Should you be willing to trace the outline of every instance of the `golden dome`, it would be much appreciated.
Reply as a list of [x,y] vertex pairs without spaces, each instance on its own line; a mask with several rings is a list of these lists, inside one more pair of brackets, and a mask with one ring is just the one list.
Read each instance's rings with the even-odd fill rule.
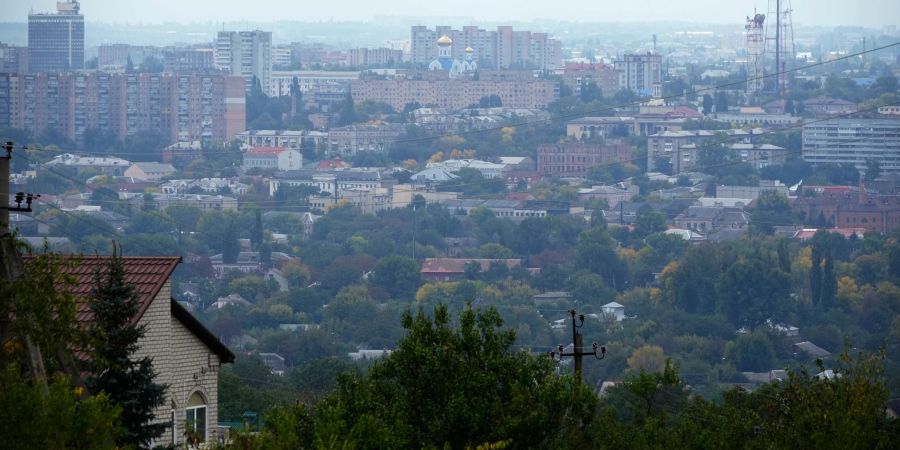
[[446,35],[442,35],[436,42],[440,45],[448,45],[452,44],[452,39]]
[[473,53],[474,51],[475,50],[470,47],[467,47],[465,50],[466,53]]

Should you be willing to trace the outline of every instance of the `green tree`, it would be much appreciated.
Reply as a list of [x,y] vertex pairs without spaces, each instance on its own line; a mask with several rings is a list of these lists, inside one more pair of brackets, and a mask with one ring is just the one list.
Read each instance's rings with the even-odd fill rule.
[[722,296],[720,301],[721,309],[735,326],[757,326],[763,324],[768,318],[778,317],[785,312],[785,305],[788,300],[791,286],[790,277],[779,269],[776,261],[761,255],[754,255],[747,257],[739,257],[737,261],[729,267],[722,277],[719,290]]
[[753,332],[739,335],[735,341],[729,344],[726,350],[726,356],[731,363],[740,371],[762,372],[772,370],[775,366],[775,352],[773,343],[767,334],[761,328]]
[[395,351],[382,362],[375,365],[365,377],[344,377],[334,392],[320,403],[316,411],[316,435],[313,441],[328,446],[364,448],[464,448],[502,441],[507,448],[551,448],[557,439],[570,433],[582,433],[580,425],[590,421],[597,400],[587,388],[576,384],[570,377],[557,378],[548,359],[510,350],[515,338],[513,331],[502,331],[500,315],[494,310],[479,312],[468,309],[460,313],[458,329],[453,329],[447,307],[437,306],[432,320],[423,312],[403,315],[403,325],[407,332]]
[[875,181],[880,176],[882,171],[879,159],[874,158],[870,158],[866,160],[866,167],[864,177],[864,181],[867,183],[871,183]]
[[94,318],[89,331],[92,344],[91,358],[92,374],[88,383],[91,391],[107,393],[110,400],[122,408],[120,420],[125,432],[117,441],[118,445],[144,447],[166,429],[167,423],[152,423],[154,416],[153,411],[164,403],[166,386],[155,382],[155,374],[150,356],[136,357],[139,339],[144,335],[145,328],[132,322],[140,305],[140,298],[136,289],[125,282],[125,272],[121,258],[115,249],[106,269],[96,273],[96,285],[90,299],[89,306]]
[[624,288],[626,270],[615,249],[615,243],[606,230],[599,228],[593,228],[581,233],[577,248],[577,264],[581,267],[602,276],[606,284],[616,290]]
[[408,257],[396,255],[392,255],[381,259],[374,267],[374,271],[371,275],[371,280],[372,284],[383,288],[389,292],[395,299],[402,300],[411,300],[414,296],[420,282],[420,275],[419,268],[415,261]]
[[713,102],[714,102],[712,96],[708,94],[704,94],[702,100],[702,111],[704,115],[712,114]]
[[771,235],[774,231],[775,225],[790,225],[796,223],[797,219],[788,199],[782,194],[776,191],[770,190],[763,190],[757,199],[755,208],[753,209],[750,222],[751,231],[756,234],[762,234]]

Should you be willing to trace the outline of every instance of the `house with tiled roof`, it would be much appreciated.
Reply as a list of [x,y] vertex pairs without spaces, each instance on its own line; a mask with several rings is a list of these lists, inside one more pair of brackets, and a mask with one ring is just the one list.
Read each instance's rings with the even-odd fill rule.
[[[138,312],[132,319],[133,323],[144,327],[144,335],[138,342],[137,357],[150,356],[158,382],[168,386],[164,404],[155,411],[155,421],[172,423],[151,445],[177,446],[184,443],[185,430],[192,429],[206,442],[212,442],[216,437],[218,394],[218,372],[222,363],[233,363],[235,355],[180,304],[172,298],[171,275],[182,258],[178,257],[122,257],[125,274],[125,282],[134,286],[139,296]],[[81,324],[89,324],[94,319],[86,300],[91,296],[96,284],[96,274],[106,272],[110,258],[102,256],[71,256],[71,262],[60,269],[75,280],[70,290],[79,300],[76,317]]]
[[172,165],[167,163],[147,162],[137,162],[124,171],[124,176],[140,180],[158,181],[167,176],[174,174],[176,170]]
[[506,265],[509,270],[522,265],[522,259],[498,259],[476,258],[426,258],[423,263],[420,272],[423,279],[428,280],[440,280],[445,281],[461,279],[465,277],[465,269],[466,265],[471,263],[478,264],[481,272],[487,272],[490,268],[491,264],[501,264]]
[[283,171],[301,169],[303,165],[303,160],[302,155],[298,150],[281,147],[258,147],[248,150],[243,156],[243,167],[246,169],[257,168]]

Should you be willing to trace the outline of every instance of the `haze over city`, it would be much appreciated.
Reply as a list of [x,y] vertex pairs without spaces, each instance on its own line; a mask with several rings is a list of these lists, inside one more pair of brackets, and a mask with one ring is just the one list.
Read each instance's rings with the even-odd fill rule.
[[1,450],[73,448],[196,449],[537,449],[900,448],[900,0],[606,0],[552,1],[0,0],[0,408]]
[[[299,21],[368,21],[378,16],[410,16],[469,17],[481,22],[504,21],[557,20],[584,22],[628,22],[669,21],[707,23],[740,23],[744,11],[765,10],[768,4],[762,0],[678,0],[672,1],[650,0],[615,1],[603,0],[577,0],[551,4],[543,0],[503,0],[495,1],[461,0],[443,2],[412,0],[377,2],[362,0],[307,1],[275,0],[240,1],[196,0],[187,1],[173,0],[128,1],[114,0],[90,0],[82,3],[83,11],[90,12],[89,21],[118,23],[209,22],[272,22],[284,20]],[[900,24],[900,7],[895,0],[793,0],[792,5],[796,12],[794,18],[796,24],[808,26],[882,26]],[[44,0],[6,0],[0,10],[0,21],[21,22],[29,11],[52,11],[55,2]]]

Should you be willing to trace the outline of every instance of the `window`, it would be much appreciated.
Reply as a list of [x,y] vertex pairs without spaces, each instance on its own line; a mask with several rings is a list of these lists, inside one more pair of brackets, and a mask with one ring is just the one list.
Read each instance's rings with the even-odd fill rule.
[[198,392],[194,392],[189,399],[185,411],[185,433],[190,436],[189,439],[197,439],[198,442],[205,442],[207,435],[207,421],[206,417],[207,409],[206,402],[203,396]]

